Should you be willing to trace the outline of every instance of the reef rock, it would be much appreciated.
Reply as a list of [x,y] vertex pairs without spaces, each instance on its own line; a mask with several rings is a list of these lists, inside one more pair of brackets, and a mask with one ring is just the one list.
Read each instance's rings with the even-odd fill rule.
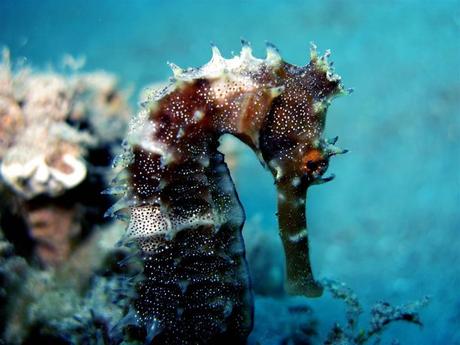
[[101,197],[112,156],[111,145],[121,141],[129,113],[126,94],[118,88],[116,77],[105,72],[83,73],[73,73],[69,76],[52,72],[35,72],[26,68],[12,69],[8,53],[5,49],[0,67],[0,171],[3,194],[1,208],[1,222],[6,234],[12,241],[31,242],[36,254],[42,263],[56,265],[68,257],[73,241],[87,230],[82,222],[93,223],[102,222],[101,210],[108,202],[107,196]]

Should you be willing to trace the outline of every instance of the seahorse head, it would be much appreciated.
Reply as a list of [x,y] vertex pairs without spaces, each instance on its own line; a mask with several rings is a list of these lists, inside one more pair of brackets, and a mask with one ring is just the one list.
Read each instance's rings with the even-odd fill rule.
[[344,151],[334,146],[336,139],[330,140],[324,140],[322,136],[324,129],[327,109],[334,97],[348,93],[341,84],[340,77],[332,72],[332,65],[326,60],[330,54],[328,50],[323,56],[319,57],[313,44],[310,55],[311,61],[305,66],[295,66],[282,61],[274,69],[276,74],[279,93],[272,103],[260,132],[260,149],[263,158],[278,182],[290,178],[294,184],[312,184],[324,182],[321,177],[327,169],[330,157]]
[[323,138],[327,110],[333,98],[350,93],[351,89],[345,90],[342,85],[340,76],[333,73],[332,64],[328,62],[329,50],[322,56],[318,56],[316,48],[312,43],[309,63],[305,66],[295,66],[280,60],[273,68],[277,87],[279,94],[273,100],[259,132],[260,155],[273,174],[278,193],[278,216],[281,236],[285,250],[287,275],[286,288],[289,293],[315,297],[321,294],[323,288],[314,280],[309,259],[308,236],[305,211],[306,193],[309,186],[330,181],[335,176],[322,177],[329,165],[329,160],[331,156],[348,152],[334,145],[338,137],[328,140]]

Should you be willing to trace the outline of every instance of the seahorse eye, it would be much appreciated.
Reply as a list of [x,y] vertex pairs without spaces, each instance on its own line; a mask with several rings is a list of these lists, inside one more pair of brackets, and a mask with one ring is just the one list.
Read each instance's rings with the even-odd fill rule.
[[307,171],[316,171],[318,169],[319,165],[320,164],[316,161],[309,161],[306,163]]
[[303,156],[302,163],[302,171],[309,177],[316,178],[324,174],[328,167],[328,159],[320,150],[314,149],[309,151]]

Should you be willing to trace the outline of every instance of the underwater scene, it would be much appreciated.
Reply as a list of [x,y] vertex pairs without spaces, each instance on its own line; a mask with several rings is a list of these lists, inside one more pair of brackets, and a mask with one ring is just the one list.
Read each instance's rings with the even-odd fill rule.
[[0,344],[44,344],[263,345],[460,344],[460,1],[244,0],[223,1],[99,0],[0,0]]

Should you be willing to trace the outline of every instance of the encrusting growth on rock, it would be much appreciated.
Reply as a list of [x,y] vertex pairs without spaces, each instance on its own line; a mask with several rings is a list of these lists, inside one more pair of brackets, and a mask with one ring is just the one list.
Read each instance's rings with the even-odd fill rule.
[[14,242],[30,242],[35,248],[33,255],[45,266],[58,266],[68,259],[73,249],[73,244],[96,223],[103,223],[102,211],[112,201],[106,196],[100,196],[100,190],[106,187],[105,175],[109,171],[112,154],[111,146],[119,143],[124,135],[130,111],[126,92],[120,89],[117,79],[114,75],[105,72],[79,73],[74,72],[69,75],[55,72],[39,72],[23,66],[16,68],[10,61],[9,51],[4,48],[0,66],[0,226],[4,226],[6,235]]
[[266,59],[254,58],[249,42],[243,41],[241,54],[230,59],[223,58],[216,46],[212,45],[212,59],[202,67],[183,69],[170,63],[174,75],[168,85],[151,94],[145,102],[141,111],[132,121],[123,153],[114,164],[124,167],[110,192],[123,195],[107,213],[127,219],[129,225],[121,244],[136,244],[145,269],[136,284],[138,293],[132,312],[133,319],[145,329],[148,342],[155,338],[155,344],[213,344],[223,338],[243,343],[252,328],[252,299],[241,231],[245,217],[222,154],[218,151],[219,137],[230,133],[252,148],[263,165],[273,173],[278,194],[278,214],[280,234],[284,246],[287,267],[286,290],[291,294],[313,297],[321,295],[322,287],[313,277],[309,256],[305,204],[307,187],[329,181],[334,177],[323,177],[331,156],[347,152],[335,146],[337,139],[325,140],[323,136],[327,108],[334,97],[347,93],[328,61],[329,51],[318,57],[316,47],[312,44],[309,63],[302,68],[283,61],[276,48],[268,43]]

